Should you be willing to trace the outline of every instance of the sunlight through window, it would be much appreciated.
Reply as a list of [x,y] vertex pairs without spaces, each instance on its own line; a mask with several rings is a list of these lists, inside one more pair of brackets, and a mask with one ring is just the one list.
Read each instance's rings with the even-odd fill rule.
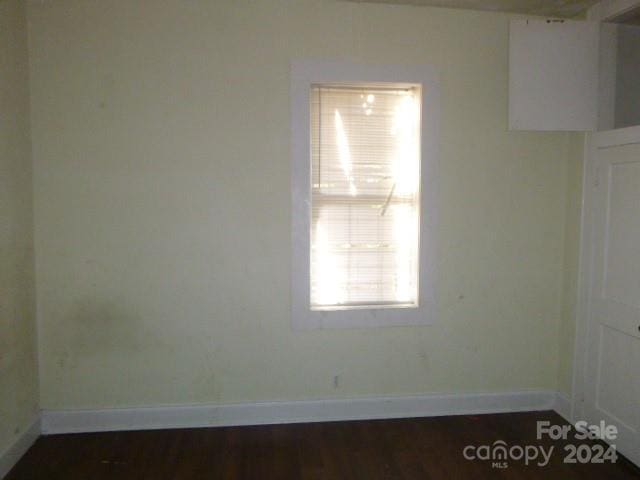
[[418,298],[420,201],[420,90],[418,86],[392,85],[351,85],[347,86],[319,85],[311,89],[311,111],[312,224],[311,233],[311,308],[317,309],[353,308],[375,306],[417,306]]

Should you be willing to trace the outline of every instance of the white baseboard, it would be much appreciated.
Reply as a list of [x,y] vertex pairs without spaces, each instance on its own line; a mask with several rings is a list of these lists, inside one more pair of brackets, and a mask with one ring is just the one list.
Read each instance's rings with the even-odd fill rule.
[[564,394],[551,391],[525,391],[518,392],[412,396],[408,397],[383,397],[242,404],[153,407],[91,410],[45,410],[0,456],[0,479],[4,477],[33,444],[41,434],[71,433],[128,430],[185,428],[335,421],[455,415],[501,413],[528,411],[554,410],[570,422],[571,400]]
[[571,413],[571,401],[569,397],[563,393],[557,392],[555,396],[555,401],[553,409],[566,420],[572,424]]
[[0,479],[2,479],[13,467],[18,461],[35,442],[40,435],[41,431],[40,418],[36,418],[27,429],[20,434],[13,444],[0,453]]
[[415,417],[550,410],[554,408],[557,393],[550,391],[526,391],[522,392],[414,396],[408,397],[383,397],[241,404],[153,407],[89,410],[43,410],[42,415],[42,434],[51,434],[125,430],[187,428],[313,422]]

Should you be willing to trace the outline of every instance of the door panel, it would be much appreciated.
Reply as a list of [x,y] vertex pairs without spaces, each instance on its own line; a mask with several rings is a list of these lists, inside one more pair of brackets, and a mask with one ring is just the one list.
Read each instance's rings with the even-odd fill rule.
[[628,361],[634,358],[637,362],[639,349],[637,340],[619,331],[606,326],[601,326],[600,351],[596,407],[631,430],[636,431],[637,416],[636,407],[638,376],[635,372],[634,362]]
[[640,193],[637,189],[640,185],[640,147],[636,145],[626,145],[619,147],[614,147],[602,150],[603,160],[610,164],[610,176],[609,225],[607,229],[608,237],[606,244],[606,270],[604,274],[604,297],[640,309],[640,216],[638,212],[640,208]]

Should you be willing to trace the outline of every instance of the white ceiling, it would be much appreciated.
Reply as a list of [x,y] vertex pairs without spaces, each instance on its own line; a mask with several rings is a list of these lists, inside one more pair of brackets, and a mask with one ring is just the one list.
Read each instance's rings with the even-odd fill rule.
[[348,0],[351,1],[396,4],[403,4],[422,5],[481,10],[512,12],[518,13],[559,17],[572,17],[581,14],[590,6],[598,2],[595,0]]

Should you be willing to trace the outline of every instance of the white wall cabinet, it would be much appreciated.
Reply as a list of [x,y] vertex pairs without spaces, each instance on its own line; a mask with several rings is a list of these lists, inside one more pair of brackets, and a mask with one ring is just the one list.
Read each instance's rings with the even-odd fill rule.
[[510,22],[509,95],[509,130],[558,131],[591,131],[597,129],[598,117],[598,80],[599,24],[595,22],[558,20],[518,19]]

